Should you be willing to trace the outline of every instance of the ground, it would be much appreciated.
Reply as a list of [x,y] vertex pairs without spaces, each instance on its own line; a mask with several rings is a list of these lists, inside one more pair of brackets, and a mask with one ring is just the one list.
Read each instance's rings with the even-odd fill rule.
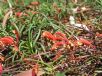
[[0,2],[0,74],[3,76],[24,76],[22,75],[33,76],[101,76],[102,74],[102,15],[102,1],[100,0],[47,0],[3,0],[1,1]]

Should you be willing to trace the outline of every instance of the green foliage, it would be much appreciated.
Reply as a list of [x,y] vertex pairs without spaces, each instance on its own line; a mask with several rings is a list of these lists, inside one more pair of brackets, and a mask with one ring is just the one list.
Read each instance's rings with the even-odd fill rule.
[[[71,26],[70,25],[69,20],[69,16],[72,15],[73,15],[72,9],[78,7],[83,7],[85,6],[90,8],[91,10],[87,12],[87,10],[85,13],[83,12],[75,14],[76,22],[84,23],[88,25],[91,29],[92,27],[96,29],[97,30],[102,30],[101,22],[102,18],[102,16],[100,15],[93,16],[92,14],[95,13],[95,14],[101,11],[102,11],[102,0],[85,0],[81,1],[76,4],[71,1],[71,0],[66,3],[66,1],[62,0],[17,0],[19,2],[16,2],[16,0],[8,0],[10,2],[5,2],[1,1],[0,4],[0,38],[4,36],[12,36],[16,42],[16,36],[12,31],[16,30],[20,36],[18,44],[18,48],[20,49],[21,55],[19,52],[15,52],[12,48],[14,46],[11,46],[9,52],[5,56],[6,59],[4,63],[4,68],[7,67],[11,67],[11,69],[13,68],[15,69],[11,72],[7,74],[8,75],[10,76],[10,74],[15,74],[23,70],[31,68],[33,64],[37,63],[45,70],[48,75],[52,75],[53,74],[56,76],[65,76],[65,72],[64,72],[66,69],[62,72],[59,72],[60,69],[57,69],[57,72],[55,67],[58,67],[60,63],[62,66],[62,63],[61,62],[65,60],[66,60],[66,55],[62,55],[62,60],[59,57],[59,60],[54,61],[52,57],[56,55],[56,51],[53,52],[50,50],[49,49],[54,42],[50,40],[46,39],[42,37],[42,33],[45,31],[48,31],[52,33],[52,34],[56,32],[56,31],[60,31],[66,34],[66,37],[72,39],[70,38],[78,36],[82,36],[84,37],[82,33],[86,31],[81,31],[78,29]],[[10,8],[10,5],[11,3],[13,15],[8,17],[5,28],[2,27],[2,23],[5,15]],[[68,70],[68,72],[70,72],[69,69],[74,72],[74,70],[77,69],[81,68],[80,65],[74,65],[68,62],[65,62],[72,66],[70,67],[69,65]],[[89,64],[90,66],[92,63],[92,61],[96,61],[97,62],[98,57],[95,58],[95,60],[93,56],[90,60],[87,59],[85,63],[84,61],[82,67]],[[37,6],[31,5],[30,3],[34,1],[38,1],[41,3]],[[83,56],[83,50],[85,46],[80,50],[79,48],[80,53],[78,53],[75,55],[79,57],[81,52]],[[23,15],[17,17],[16,14],[18,12],[23,13]],[[27,64],[25,60],[24,62],[24,58],[28,58],[28,62]],[[53,3],[56,3],[56,9],[54,6],[53,8]],[[58,8],[61,9],[61,12],[58,12]],[[68,49],[63,51],[73,51]],[[83,19],[84,15],[87,19]],[[37,12],[39,13],[34,14],[32,13]],[[6,74],[7,72],[3,74],[3,75],[7,75]],[[65,22],[63,21],[67,20],[67,22]],[[19,66],[21,67],[17,67],[17,65]],[[75,41],[77,39],[76,37]],[[102,57],[99,58],[102,59]],[[19,70],[18,71],[18,72],[15,71]],[[93,11],[96,10],[95,12]],[[86,37],[85,33],[84,34]],[[74,43],[74,38],[73,41]]]
[[65,74],[63,73],[60,72],[56,73],[56,76],[65,76]]

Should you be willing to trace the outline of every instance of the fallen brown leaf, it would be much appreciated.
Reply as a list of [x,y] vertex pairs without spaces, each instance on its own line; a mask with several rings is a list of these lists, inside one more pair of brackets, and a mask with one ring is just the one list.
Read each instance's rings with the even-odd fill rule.
[[[23,71],[20,73],[13,76],[33,76],[32,73],[32,69],[25,71]],[[41,69],[40,68],[36,76],[40,76],[44,74],[45,72]]]
[[12,10],[10,10],[5,14],[2,24],[3,29],[6,25],[6,23],[8,19],[12,13]]

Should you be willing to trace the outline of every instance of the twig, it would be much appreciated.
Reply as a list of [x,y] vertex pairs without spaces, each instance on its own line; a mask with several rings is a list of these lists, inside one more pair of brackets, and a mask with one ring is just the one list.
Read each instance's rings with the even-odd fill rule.
[[3,29],[6,25],[6,23],[9,17],[12,12],[12,10],[9,10],[6,14],[3,19],[2,25]]

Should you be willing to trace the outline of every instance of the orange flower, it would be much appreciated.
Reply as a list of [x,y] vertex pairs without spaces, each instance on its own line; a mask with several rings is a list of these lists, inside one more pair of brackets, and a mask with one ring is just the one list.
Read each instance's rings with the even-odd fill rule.
[[45,37],[51,40],[55,40],[55,38],[50,32],[46,31],[44,31],[42,35],[42,37]]

